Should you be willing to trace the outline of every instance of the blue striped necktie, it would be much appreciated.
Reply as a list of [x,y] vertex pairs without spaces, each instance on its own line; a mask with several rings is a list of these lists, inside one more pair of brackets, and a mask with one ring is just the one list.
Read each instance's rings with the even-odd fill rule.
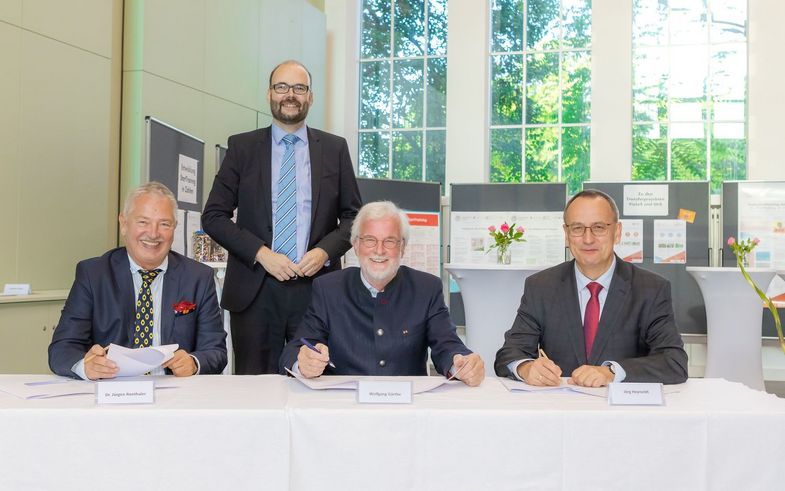
[[292,262],[297,259],[296,221],[297,215],[296,182],[296,165],[294,153],[294,145],[300,138],[293,134],[287,134],[282,139],[285,145],[278,183],[278,192],[274,222],[273,251],[286,255]]

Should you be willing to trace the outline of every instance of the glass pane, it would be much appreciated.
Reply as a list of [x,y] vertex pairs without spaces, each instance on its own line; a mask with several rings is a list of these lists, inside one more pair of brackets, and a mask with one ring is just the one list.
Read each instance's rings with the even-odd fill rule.
[[673,123],[671,127],[671,180],[707,180],[706,159],[706,150],[705,125],[701,123],[692,124],[682,123]]
[[523,47],[523,0],[493,0],[491,6],[491,52],[497,52],[522,51]]
[[377,178],[387,178],[389,170],[389,133],[385,132],[362,132],[360,135],[360,149],[359,174],[362,177]]
[[422,181],[422,134],[418,131],[410,131],[408,132],[393,132],[392,142],[393,162],[393,166],[392,179]]
[[711,13],[710,36],[713,43],[723,42],[746,41],[747,7],[747,0],[711,0]]
[[425,38],[424,17],[424,6],[422,0],[396,0],[394,5],[395,15],[394,56],[399,57],[403,57],[420,56],[424,55]]
[[558,123],[559,89],[559,53],[536,53],[527,55],[526,72],[526,124]]
[[633,0],[632,22],[633,45],[662,45],[667,43],[667,12],[668,11],[667,0]]
[[574,47],[576,48],[589,47],[591,40],[591,21],[592,23],[591,11],[592,5],[591,0],[562,0],[563,30],[563,47]]
[[521,145],[522,135],[520,127],[512,129],[493,129],[490,134],[491,144],[490,169],[490,182],[521,182],[522,156],[522,149]]
[[446,58],[429,58],[427,63],[428,81],[427,92],[426,96],[427,102],[427,126],[432,127],[442,127],[446,126],[446,82],[447,62]]
[[550,49],[559,49],[559,44],[560,24],[559,20],[560,10],[559,0],[531,0],[526,2],[527,8],[527,17],[526,21],[527,33],[527,47],[533,49],[539,50]]
[[524,182],[556,182],[558,179],[558,167],[559,163],[558,146],[558,127],[546,127],[544,128],[525,128],[525,159],[524,163],[525,173],[525,177]]
[[429,54],[433,56],[445,56],[447,53],[448,20],[447,13],[447,0],[429,0],[428,5],[428,35],[429,39],[428,48]]
[[713,119],[718,120],[730,120],[743,121],[745,117],[746,85],[747,64],[746,53],[746,46],[742,44],[731,44],[713,48],[711,63],[712,84],[711,89],[712,97]]
[[423,127],[423,71],[424,59],[416,60],[397,60],[393,62],[393,84],[394,88],[393,101],[393,112],[392,121],[395,128]]
[[361,24],[361,58],[382,58],[389,57],[390,53],[391,11],[389,0],[364,0]]
[[426,172],[425,181],[438,182],[442,183],[442,195],[445,191],[445,187],[446,137],[446,130],[430,130],[426,132]]
[[687,101],[705,101],[706,91],[708,71],[708,58],[706,46],[681,46],[671,48],[670,67],[670,92],[671,98]]
[[590,179],[590,128],[587,126],[579,127],[567,127],[562,129],[562,181],[567,183],[568,195],[572,195],[580,191],[582,187],[582,183]]
[[390,68],[387,60],[377,62],[361,62],[361,76],[360,113],[359,118],[360,128],[364,129],[375,128],[388,128],[390,124],[389,115],[389,106],[390,102],[389,85]]
[[651,125],[633,125],[633,151],[632,180],[666,180],[667,175],[666,147],[666,126],[657,124]]
[[711,144],[711,182],[712,192],[720,192],[722,180],[743,180],[747,178],[746,159],[746,149],[745,128],[743,123],[721,123],[713,125]]
[[521,55],[503,55],[491,57],[491,125],[522,124],[522,94],[523,66]]
[[562,101],[562,123],[582,123],[590,121],[591,111],[591,56],[589,51],[562,52],[562,67],[563,86]]
[[670,0],[670,31],[672,44],[708,43],[707,12],[706,0]]
[[633,51],[633,121],[664,121],[667,117],[667,97],[668,61],[666,48],[640,48]]

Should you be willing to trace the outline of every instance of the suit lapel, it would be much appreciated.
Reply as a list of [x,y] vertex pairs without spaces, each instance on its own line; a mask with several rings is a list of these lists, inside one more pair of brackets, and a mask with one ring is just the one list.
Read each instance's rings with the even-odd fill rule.
[[311,231],[310,237],[315,237],[313,231],[316,221],[317,203],[318,205],[321,177],[323,168],[322,155],[322,145],[318,136],[309,128],[307,127],[309,152],[311,172],[311,223],[310,227]]
[[565,311],[567,331],[579,366],[586,363],[585,337],[583,331],[583,327],[581,319],[581,314],[574,268],[574,259],[570,263],[570,267],[566,268],[562,280],[562,291],[565,292]]
[[178,302],[177,296],[180,289],[180,269],[181,261],[178,256],[170,252],[168,258],[169,259],[166,273],[164,275],[164,281],[162,293],[161,312],[161,327],[160,325],[161,340],[160,345],[173,344],[174,311],[173,305]]
[[629,265],[616,257],[616,265],[609,289],[601,314],[597,333],[592,350],[592,355],[589,361],[590,365],[598,365],[604,361],[603,357],[603,353],[608,342],[611,337],[620,324],[617,320],[622,307],[627,300],[627,296],[629,292],[629,284],[630,280]]
[[256,146],[253,153],[260,170],[260,175],[261,191],[258,204],[259,210],[259,217],[267,217],[266,223],[272,227],[272,200],[271,196],[272,192],[271,163],[271,149],[272,141],[271,126],[260,130],[260,137],[257,141]]
[[116,250],[112,256],[111,261],[114,286],[118,296],[118,300],[122,310],[121,317],[123,329],[121,329],[121,339],[117,339],[117,344],[127,346],[130,339],[132,339],[132,332],[134,327],[134,323],[136,296],[133,286],[133,279],[131,274],[127,251],[123,246]]

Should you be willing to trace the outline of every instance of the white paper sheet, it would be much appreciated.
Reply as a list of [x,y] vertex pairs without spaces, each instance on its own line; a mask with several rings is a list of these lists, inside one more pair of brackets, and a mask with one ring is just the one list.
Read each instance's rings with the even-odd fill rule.
[[533,386],[521,381],[514,380],[507,378],[499,378],[498,380],[511,392],[550,392],[554,391],[563,392],[572,392],[599,397],[607,398],[608,392],[607,387],[593,388],[576,386],[567,383],[568,377],[562,377],[561,385],[557,386]]
[[144,348],[132,349],[113,344],[110,344],[106,357],[115,362],[119,369],[117,376],[136,376],[145,374],[158,367],[173,357],[174,353],[179,346],[175,344]]
[[623,214],[626,216],[668,216],[669,203],[668,184],[626,184],[624,188]]
[[686,264],[686,221],[682,220],[669,220],[654,220],[653,227],[653,260],[654,264]]
[[614,246],[615,253],[625,261],[633,263],[643,263],[643,219],[624,219],[620,221],[622,225],[622,234],[620,242]]
[[[307,387],[314,390],[338,389],[343,390],[357,390],[359,379],[378,380],[392,380],[397,381],[406,380],[406,377],[369,377],[337,375],[331,375],[308,379],[299,374],[292,371],[287,368],[286,371]],[[433,390],[444,385],[455,385],[463,383],[456,380],[448,380],[442,377],[415,377],[411,379],[413,383],[413,394],[417,394]]]
[[186,251],[185,244],[185,237],[186,217],[185,210],[178,209],[176,218],[177,222],[172,246],[172,250],[180,254],[185,255]]
[[177,200],[181,202],[197,204],[197,191],[198,161],[190,157],[180,154],[179,157]]
[[[0,384],[0,392],[4,392],[19,398],[31,400],[36,399],[47,399],[59,397],[79,395],[88,395],[93,396],[95,392],[95,382],[88,380],[78,380],[70,378],[50,375],[27,375],[21,380],[3,380]],[[155,389],[175,388],[175,385],[156,379]]]

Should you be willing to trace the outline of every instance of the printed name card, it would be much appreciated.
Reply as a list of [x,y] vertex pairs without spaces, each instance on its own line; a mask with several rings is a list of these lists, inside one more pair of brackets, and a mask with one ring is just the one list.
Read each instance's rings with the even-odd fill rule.
[[609,383],[608,401],[610,405],[664,405],[663,386],[659,383],[623,383]]
[[385,381],[362,380],[358,381],[357,399],[359,403],[382,404],[408,404],[412,402],[412,381]]
[[28,295],[32,293],[31,284],[5,284],[4,286],[3,295]]
[[154,393],[155,385],[154,380],[144,380],[122,381],[112,380],[114,381],[101,381],[96,383],[96,404],[151,404],[155,402]]

